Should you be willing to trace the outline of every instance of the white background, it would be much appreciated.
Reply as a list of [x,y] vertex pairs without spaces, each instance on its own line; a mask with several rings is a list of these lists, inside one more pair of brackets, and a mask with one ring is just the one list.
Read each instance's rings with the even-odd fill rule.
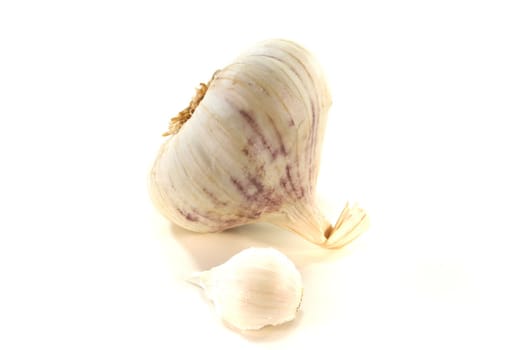
[[[525,349],[524,222],[525,12],[518,1],[386,1],[312,2],[261,1],[257,2],[209,1],[1,1],[0,12],[0,349],[163,349],[215,347],[234,348],[298,348],[302,346],[361,349],[462,349],[479,347]],[[343,200],[357,201],[370,212],[371,229],[343,252],[325,252],[292,234],[264,225],[242,227],[224,234],[196,235],[171,226],[151,207],[146,187],[146,176],[170,117],[186,106],[197,85],[256,41],[274,37],[290,38],[312,50],[326,69],[333,95],[318,190],[338,210]],[[271,245],[290,255],[302,272],[305,285],[304,303],[295,323],[242,335],[224,326],[199,290],[183,281],[190,272],[220,264],[242,248]]]

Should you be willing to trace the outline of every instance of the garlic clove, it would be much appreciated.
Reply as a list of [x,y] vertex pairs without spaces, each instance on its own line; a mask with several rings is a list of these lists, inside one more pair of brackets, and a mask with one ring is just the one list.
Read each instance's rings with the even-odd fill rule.
[[317,205],[315,193],[321,150],[328,110],[331,104],[331,98],[322,70],[313,56],[301,46],[287,40],[267,40],[246,51],[231,64],[215,73],[208,84],[202,84],[189,106],[171,121],[166,142],[162,145],[150,174],[150,192],[154,203],[164,216],[177,225],[196,232],[217,232],[248,223],[264,221],[269,222],[297,233],[315,244],[328,248],[338,248],[350,242],[368,227],[368,216],[361,208],[345,206],[336,224],[330,224]]
[[229,324],[240,330],[255,330],[270,325],[278,325],[293,320],[301,304],[303,289],[301,275],[293,263],[282,253],[272,248],[248,248],[235,255],[223,264],[206,271],[201,272],[192,276],[189,281],[203,288],[207,297],[214,303],[218,315]]

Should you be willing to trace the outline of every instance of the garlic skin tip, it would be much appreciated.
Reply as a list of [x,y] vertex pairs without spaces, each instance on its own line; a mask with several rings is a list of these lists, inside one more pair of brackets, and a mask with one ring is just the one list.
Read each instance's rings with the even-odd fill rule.
[[338,249],[345,246],[360,236],[363,232],[367,231],[370,225],[370,220],[368,214],[360,207],[357,204],[351,207],[347,203],[340,215],[336,223],[332,226],[328,232],[325,232],[325,236],[326,240],[324,244],[328,249]]
[[256,330],[268,326],[276,326],[294,319],[301,304],[303,293],[302,277],[292,261],[280,252],[272,248],[248,248],[235,255],[223,264],[204,272],[204,275],[196,275],[198,285],[204,288],[206,295],[214,304],[217,312],[224,321],[235,328],[241,330]]
[[188,277],[186,278],[186,282],[187,282],[203,289],[205,289],[207,284],[209,271],[203,271],[201,272],[196,272],[192,274]]

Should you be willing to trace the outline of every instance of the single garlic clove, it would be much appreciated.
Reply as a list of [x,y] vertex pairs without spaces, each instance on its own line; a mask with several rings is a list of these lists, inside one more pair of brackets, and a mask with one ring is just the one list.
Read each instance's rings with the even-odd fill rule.
[[268,222],[295,232],[314,243],[327,248],[338,248],[350,242],[368,227],[368,216],[361,208],[345,206],[336,224],[331,225],[317,206],[315,191],[323,138],[331,97],[322,71],[314,57],[305,48],[286,40],[267,40],[256,45],[237,58],[233,63],[215,73],[208,84],[202,84],[187,108],[171,121],[166,141],[162,146],[152,168],[150,179],[150,192],[154,203],[164,216],[177,225],[196,232],[217,232],[251,222]]
[[248,248],[235,255],[223,264],[206,271],[195,274],[189,281],[203,288],[207,296],[214,304],[217,312],[224,321],[240,330],[255,330],[270,325],[278,325],[293,320],[301,304],[303,289],[301,275],[293,263],[282,253],[272,248]]

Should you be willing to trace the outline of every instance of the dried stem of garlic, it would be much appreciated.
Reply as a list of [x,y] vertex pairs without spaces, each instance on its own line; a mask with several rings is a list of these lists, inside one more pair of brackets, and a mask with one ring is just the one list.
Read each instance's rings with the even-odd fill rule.
[[208,84],[202,84],[189,106],[170,122],[167,141],[162,145],[151,172],[150,181],[151,195],[157,207],[171,222],[190,230],[200,232],[217,232],[247,223],[262,221],[269,222],[297,233],[312,242],[327,248],[336,248],[346,245],[368,227],[368,217],[362,208],[345,206],[335,224],[331,225],[319,210],[315,198],[315,190],[327,113],[332,101],[324,77],[317,62],[309,52],[295,43],[284,40],[268,40],[257,45],[240,56],[230,65],[216,72]]

